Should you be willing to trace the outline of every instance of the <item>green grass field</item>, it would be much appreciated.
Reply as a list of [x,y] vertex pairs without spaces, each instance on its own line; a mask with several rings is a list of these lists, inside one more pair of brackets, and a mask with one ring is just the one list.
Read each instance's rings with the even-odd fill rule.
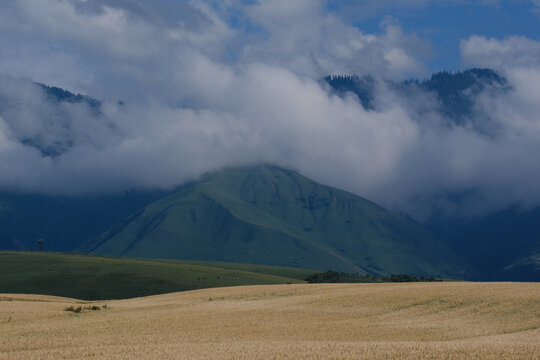
[[240,285],[302,283],[307,276],[316,271],[309,270],[268,266],[211,262],[185,261],[172,261],[145,259],[130,259],[59,253],[17,252],[0,252],[0,293],[19,293],[52,295],[70,297],[84,300],[121,299],[197,289]]

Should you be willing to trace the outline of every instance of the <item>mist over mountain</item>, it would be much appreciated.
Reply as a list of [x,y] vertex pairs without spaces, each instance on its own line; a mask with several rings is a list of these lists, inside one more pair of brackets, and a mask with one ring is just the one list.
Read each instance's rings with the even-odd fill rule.
[[[6,50],[0,54],[0,189],[51,194],[119,193],[130,189],[171,189],[208,171],[228,166],[270,163],[293,169],[317,181],[350,191],[422,221],[435,214],[473,216],[497,212],[510,206],[533,207],[540,203],[540,192],[534,180],[540,175],[539,165],[529,156],[540,151],[537,123],[540,68],[537,55],[538,42],[519,35],[500,39],[472,35],[462,38],[459,51],[462,63],[480,69],[494,69],[437,74],[431,79],[425,63],[433,54],[433,44],[389,18],[381,22],[378,32],[363,31],[351,24],[342,5],[330,8],[322,1],[296,1],[294,6],[281,1],[233,2],[225,4],[160,0],[151,4],[110,0],[86,2],[49,0],[37,3],[27,0],[18,0],[2,6],[0,13],[1,47]],[[333,74],[357,74],[367,84],[369,97],[344,96],[320,79]],[[70,91],[74,96],[50,102],[50,91],[34,82]]]
[[[54,237],[65,215],[76,224],[57,238],[71,239],[77,226],[87,229],[91,238],[156,200],[147,194],[167,194],[209,172],[227,168],[269,164],[295,172],[320,183],[361,196],[426,227],[455,252],[472,263],[483,253],[485,257],[473,266],[479,277],[493,272],[518,274],[535,267],[537,230],[533,226],[540,203],[540,164],[534,156],[540,152],[540,42],[537,38],[538,1],[511,1],[447,2],[406,1],[401,3],[306,0],[209,1],[15,0],[0,4],[0,190],[3,243],[17,248],[15,241],[29,241],[42,231]],[[86,203],[88,198],[109,199],[111,221],[98,221],[85,228],[83,214],[98,214],[100,206]],[[434,7],[459,12],[460,18],[446,24]],[[130,206],[122,206],[125,193],[138,194]],[[493,33],[503,19],[513,29]],[[427,16],[438,28],[416,23]],[[37,221],[40,213],[51,215],[50,223]],[[495,243],[493,253],[485,249]]]
[[[105,187],[86,194],[84,186],[74,191],[53,191],[51,196],[41,189],[6,188],[0,195],[2,208],[0,246],[10,249],[34,249],[36,238],[46,238],[48,249],[71,251],[85,241],[95,241],[105,232],[118,226],[152,202],[170,193],[175,184],[146,186],[124,194],[123,187],[111,188]],[[427,217],[418,219],[461,258],[473,278],[490,279],[534,280],[538,275],[536,255],[540,250],[537,243],[540,236],[540,229],[536,225],[539,218],[537,209],[530,210],[514,204],[501,211],[485,211],[473,217],[466,212],[469,199],[477,195],[483,189],[476,189],[460,193],[447,192],[438,198],[421,199],[435,210]],[[429,80],[419,81],[388,82],[369,76],[331,76],[324,78],[322,85],[329,94],[334,94],[346,102],[353,95],[366,112],[377,112],[384,103],[380,98],[382,89],[390,92],[402,103],[415,102],[419,98],[433,100],[433,108],[440,113],[440,117],[422,117],[422,110],[417,111],[414,120],[420,126],[432,127],[428,120],[445,120],[434,124],[444,129],[462,128],[488,138],[497,139],[496,127],[490,127],[491,120],[484,109],[475,105],[488,92],[493,97],[513,91],[506,79],[491,69],[474,69],[455,73],[436,73]],[[15,120],[13,128],[20,132],[17,140],[23,148],[39,153],[41,158],[54,161],[70,153],[89,140],[82,135],[77,127],[92,126],[115,131],[113,119],[105,126],[105,110],[112,105],[119,114],[124,111],[125,104],[98,101],[88,96],[78,95],[59,88],[10,79],[13,88],[4,87],[0,109],[0,115]],[[38,103],[24,103],[29,100],[13,90],[22,85],[26,95],[29,89],[36,92],[43,99]],[[30,118],[41,116],[46,125],[27,133],[23,132],[33,129],[19,126]],[[182,254],[193,253],[208,260],[225,259],[209,256],[195,246],[190,251],[182,250]],[[275,264],[316,267],[317,260],[304,260],[304,262]],[[103,250],[99,253],[122,255],[143,256],[143,253]],[[250,261],[240,253],[229,253],[227,260]],[[151,251],[147,246],[145,253],[162,257],[163,245]],[[329,267],[351,271],[355,269],[329,262]],[[449,203],[453,206],[452,212],[444,209]],[[44,137],[44,129],[51,132]],[[319,258],[320,265],[326,261]]]
[[[386,85],[407,102],[414,101],[419,96],[433,96],[437,103],[437,110],[448,120],[450,124],[464,127],[471,126],[477,130],[482,131],[482,121],[488,121],[489,114],[476,105],[478,98],[484,91],[489,92],[491,96],[502,96],[511,89],[506,79],[495,71],[490,69],[473,68],[468,70],[453,72],[444,71],[435,73],[428,79],[420,81],[416,79],[411,79],[400,82],[387,81]],[[324,79],[336,93],[342,97],[350,93],[355,94],[366,110],[375,110],[377,92],[375,79],[369,75],[331,75]],[[489,130],[490,124],[483,124],[485,128]],[[425,109],[432,110],[428,102]]]
[[[442,214],[470,217],[502,210],[509,206],[534,206],[539,196],[530,176],[519,177],[521,173],[534,174],[538,169],[521,154],[535,147],[534,132],[514,132],[484,104],[500,99],[512,98],[517,90],[507,78],[490,69],[474,69],[455,73],[437,73],[425,81],[390,82],[374,76],[327,76],[324,82],[311,82],[314,99],[304,106],[325,102],[331,108],[323,110],[324,116],[312,109],[302,113],[300,103],[265,109],[237,117],[229,111],[220,114],[205,110],[192,110],[187,102],[180,107],[141,106],[117,101],[98,101],[89,96],[77,95],[61,89],[3,77],[0,87],[0,115],[3,122],[3,164],[18,163],[16,167],[5,167],[0,180],[2,189],[49,194],[74,195],[122,192],[131,189],[171,189],[208,171],[230,165],[272,163],[299,170],[315,179],[367,197],[395,211],[405,213],[421,221]],[[298,87],[295,95],[304,93],[304,83],[292,83]],[[473,145],[478,151],[469,155],[463,152]],[[264,91],[264,84],[260,84],[253,92]]]

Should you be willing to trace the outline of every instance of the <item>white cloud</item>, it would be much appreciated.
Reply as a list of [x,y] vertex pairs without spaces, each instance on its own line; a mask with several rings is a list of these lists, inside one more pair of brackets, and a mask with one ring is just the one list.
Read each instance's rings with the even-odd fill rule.
[[[235,66],[259,62],[284,67],[303,75],[318,77],[331,73],[360,73],[383,74],[388,77],[405,77],[425,72],[421,61],[429,55],[429,45],[412,35],[406,34],[395,24],[387,24],[385,33],[380,36],[366,34],[325,12],[322,1],[316,0],[294,2],[270,0],[249,5],[234,1],[217,7],[212,2],[198,1],[169,2],[159,1],[152,5],[142,1],[100,0],[90,2],[77,0],[18,0],[2,7],[0,13],[0,29],[5,36],[0,37],[0,73],[18,76],[106,98],[134,96],[143,99],[153,97],[174,102],[184,95],[186,87],[179,82],[189,75],[186,67],[193,65],[193,59],[207,58],[212,62]],[[227,19],[236,11],[240,13],[237,27],[228,25]],[[243,31],[246,26],[256,30]]]
[[390,22],[384,25],[385,33],[380,36],[363,33],[355,27],[347,25],[335,16],[325,13],[321,2],[312,0],[293,2],[280,0],[258,1],[245,10],[251,21],[265,30],[264,38],[244,45],[244,61],[262,61],[291,69],[298,73],[314,77],[320,77],[334,73],[358,73],[383,74],[388,77],[405,77],[426,72],[421,61],[431,55],[431,47],[414,35],[405,34],[396,23]]
[[532,11],[538,15],[540,18],[540,0],[529,0],[533,5],[534,7]]
[[[327,5],[342,17],[356,21],[369,19],[397,11],[413,13],[414,11],[424,9],[431,6],[448,7],[463,5],[477,5],[479,4],[489,6],[498,5],[502,2],[508,0],[402,0],[398,1],[392,0],[379,0],[375,1],[369,0],[334,0],[332,1],[326,1]],[[529,1],[539,1],[537,0],[526,0]]]
[[[472,37],[462,42],[462,55],[471,65],[503,67],[514,90],[503,97],[482,96],[478,105],[487,111],[498,135],[491,138],[468,127],[446,127],[432,98],[422,93],[405,101],[386,88],[381,78],[398,78],[423,72],[422,58],[430,55],[430,46],[416,36],[405,33],[394,20],[384,21],[382,35],[366,34],[326,12],[321,1],[262,1],[247,5],[242,2],[159,2],[108,0],[93,1],[19,0],[2,5],[0,13],[0,75],[1,116],[0,121],[0,188],[53,192],[117,191],[135,187],[172,187],[212,169],[227,165],[269,162],[298,170],[316,180],[349,190],[388,206],[422,213],[412,205],[430,203],[441,194],[457,194],[474,189],[481,189],[469,202],[469,211],[486,211],[517,202],[540,202],[540,193],[532,180],[540,178],[540,170],[530,155],[540,152],[540,134],[538,130],[539,90],[532,79],[538,79],[538,44],[530,39],[512,37],[502,40]],[[366,111],[352,96],[342,99],[326,92],[318,81],[323,74],[352,72],[374,74],[378,86],[378,110]],[[52,104],[38,87],[23,78],[86,92],[106,100],[98,117],[83,104]],[[56,157],[43,156],[38,149],[22,144],[29,139],[43,146],[64,146],[70,150]],[[125,100],[125,106],[116,105],[116,100]],[[420,7],[424,1],[410,3]]]
[[462,40],[460,46],[461,56],[466,63],[474,66],[489,67],[499,69],[514,67],[526,67],[531,68],[540,66],[540,41],[536,41],[522,36],[508,36],[501,40],[494,38],[487,38],[483,36],[474,35],[466,39]]

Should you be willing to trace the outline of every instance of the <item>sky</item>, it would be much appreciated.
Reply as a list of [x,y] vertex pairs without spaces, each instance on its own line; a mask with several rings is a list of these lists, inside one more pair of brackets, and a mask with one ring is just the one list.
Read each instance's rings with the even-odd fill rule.
[[[352,11],[348,18],[356,26],[364,31],[377,34],[381,31],[381,24],[387,19],[393,19],[398,22],[405,32],[414,33],[430,42],[433,47],[432,57],[427,62],[427,67],[430,72],[445,70],[455,70],[467,68],[468,64],[460,57],[459,47],[461,39],[467,38],[472,34],[488,37],[503,38],[508,35],[520,35],[536,40],[540,40],[538,2],[529,1],[381,1],[341,1],[329,2],[330,10],[346,13],[356,6],[356,11]],[[357,3],[372,4],[362,6]],[[341,7],[334,5],[342,3]],[[402,4],[396,7],[396,3]]]
[[[81,196],[90,193],[119,192],[131,189],[173,188],[208,171],[230,166],[270,163],[293,169],[317,181],[344,189],[421,220],[437,214],[482,215],[516,205],[526,208],[540,205],[540,164],[534,160],[540,149],[540,0],[468,0],[344,1],[304,0],[198,0],[16,0],[0,3],[0,190]],[[434,96],[419,91],[404,99],[387,84],[411,78],[427,79],[433,71],[465,69],[471,67],[490,67],[506,78],[511,88],[505,93],[489,87],[475,99],[475,108],[485,124],[483,132],[472,126],[449,126]],[[355,96],[338,97],[319,80],[329,74],[370,74],[377,84],[376,110],[366,111]],[[53,103],[35,82],[89,95],[103,102],[99,115],[85,104]],[[57,157],[41,153],[35,145],[62,150]]]

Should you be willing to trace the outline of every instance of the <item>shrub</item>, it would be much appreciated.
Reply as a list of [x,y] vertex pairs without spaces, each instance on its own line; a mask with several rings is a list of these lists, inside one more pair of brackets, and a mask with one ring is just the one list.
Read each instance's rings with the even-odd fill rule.
[[65,311],[77,313],[81,313],[83,311],[99,311],[102,309],[107,309],[107,305],[100,306],[94,305],[90,306],[83,306],[85,307],[77,306],[79,307],[71,306],[67,307],[63,310]]
[[80,313],[82,311],[82,307],[79,306],[79,307],[70,306],[66,308],[63,310],[65,311],[77,313]]

